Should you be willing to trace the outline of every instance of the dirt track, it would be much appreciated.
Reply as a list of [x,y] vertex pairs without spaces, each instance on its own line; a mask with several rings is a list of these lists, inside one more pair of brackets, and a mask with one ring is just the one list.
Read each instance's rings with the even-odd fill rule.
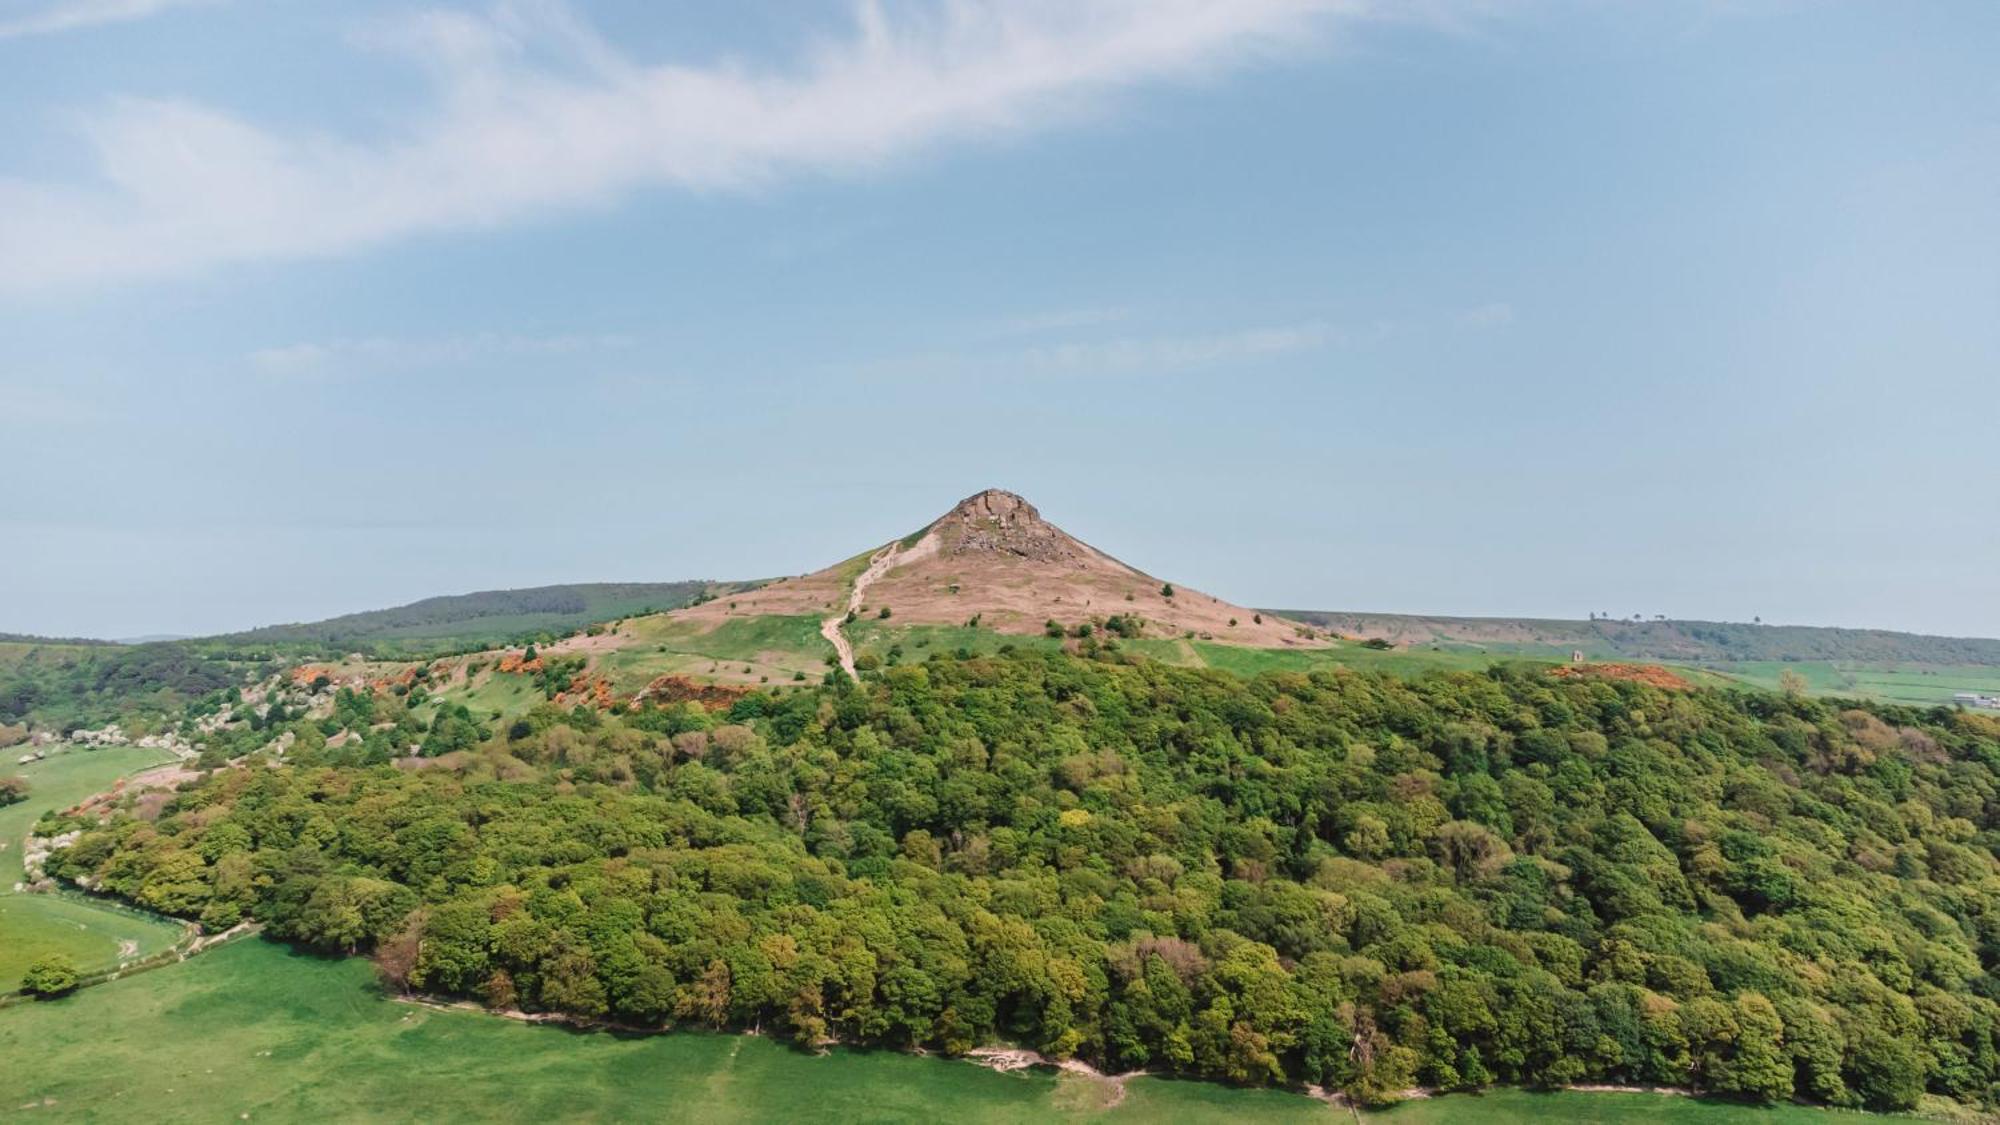
[[851,679],[858,680],[852,645],[844,635],[842,628],[848,615],[859,612],[867,589],[872,583],[900,560],[901,543],[892,542],[872,556],[868,566],[855,580],[845,607],[822,621],[820,631],[836,650],[841,667]]

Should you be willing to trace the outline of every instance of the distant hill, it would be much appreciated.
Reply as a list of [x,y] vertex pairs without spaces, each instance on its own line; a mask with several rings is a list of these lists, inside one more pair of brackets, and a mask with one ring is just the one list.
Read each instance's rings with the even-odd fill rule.
[[1775,661],[1802,662],[1812,661],[2000,666],[2000,639],[1945,637],[1873,629],[1772,625],[1686,620],[1642,621],[1456,617],[1299,610],[1271,611],[1351,637],[1384,639],[1400,646],[1433,645],[1466,646],[1537,655],[1562,656],[1579,649],[1592,659],[1621,659],[1708,663]]
[[0,632],[0,644],[13,645],[43,645],[76,646],[110,645],[125,643],[100,639],[82,638],[63,638]]
[[817,616],[827,619],[826,638],[845,651],[837,626],[843,615],[888,620],[897,625],[961,626],[976,620],[979,628],[1004,634],[1041,635],[1055,627],[1083,634],[1104,630],[1131,636],[1200,638],[1226,644],[1278,648],[1313,644],[1300,625],[1164,581],[1109,556],[1045,520],[1033,505],[1014,493],[991,488],[967,498],[918,531],[811,574],[774,582],[753,592],[681,611],[676,617],[714,627],[740,618]]
[[501,644],[546,633],[561,635],[594,623],[636,614],[673,610],[712,596],[747,588],[755,584],[697,580],[665,583],[601,583],[558,585],[433,597],[393,608],[350,614],[312,623],[275,625],[208,639],[203,643],[297,647],[340,652],[359,651],[382,656]]

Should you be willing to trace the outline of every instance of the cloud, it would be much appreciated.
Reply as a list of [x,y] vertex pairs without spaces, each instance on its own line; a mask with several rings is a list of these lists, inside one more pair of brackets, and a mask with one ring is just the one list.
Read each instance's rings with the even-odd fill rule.
[[1510,325],[1516,320],[1515,311],[1510,303],[1503,302],[1492,302],[1463,311],[1457,319],[1460,326],[1467,328],[1498,328]]
[[169,8],[212,2],[214,0],[63,0],[30,14],[0,18],[0,40],[57,33],[108,24],[134,21],[148,17]]
[[1158,373],[1244,362],[1317,349],[1338,337],[1334,329],[1323,322],[1315,321],[1285,326],[1252,328],[1217,334],[1124,339],[1096,342],[1075,342],[1031,349],[1023,357],[1028,367],[1045,372],[1089,374]]
[[82,424],[96,421],[101,413],[91,404],[74,396],[27,386],[0,386],[0,428]]
[[1090,306],[1055,310],[1009,319],[995,326],[995,335],[1029,335],[1099,326],[1127,319],[1131,316],[1131,309],[1121,306]]
[[181,275],[229,263],[338,255],[422,233],[490,227],[545,213],[608,204],[649,185],[704,191],[758,190],[795,176],[865,171],[946,143],[1031,131],[1094,110],[1101,96],[1140,84],[1206,74],[1292,49],[1322,30],[1373,14],[1374,0],[939,0],[935,3],[861,3],[848,35],[820,40],[788,66],[764,69],[736,59],[700,66],[642,63],[557,2],[505,4],[485,15],[437,10],[376,27],[358,40],[364,47],[401,53],[422,68],[436,88],[430,105],[412,108],[397,133],[364,138],[264,126],[232,112],[190,100],[118,98],[82,120],[97,175],[75,182],[0,177],[0,289],[20,290]]
[[626,348],[632,344],[630,337],[614,334],[523,335],[486,333],[417,339],[380,337],[326,342],[304,342],[255,350],[245,357],[249,365],[262,374],[279,377],[297,377],[383,370],[451,366],[509,356],[567,356]]

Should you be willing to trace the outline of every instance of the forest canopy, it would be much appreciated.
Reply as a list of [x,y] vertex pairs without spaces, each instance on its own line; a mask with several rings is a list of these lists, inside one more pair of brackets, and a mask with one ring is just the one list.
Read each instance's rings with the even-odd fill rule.
[[[1528,666],[1405,681],[1339,668],[1255,678],[1051,652],[889,666],[861,683],[747,697],[718,715],[689,704],[621,715],[544,707],[507,727],[442,715],[424,760],[388,764],[384,742],[303,739],[284,768],[218,768],[150,820],[130,811],[87,833],[53,863],[61,875],[215,928],[256,917],[276,936],[337,951],[373,953],[398,986],[639,1025],[761,1026],[811,1044],[830,1039],[957,1052],[1000,1039],[1099,1063],[1251,1083],[1316,1083],[1380,1103],[1408,1088],[1623,1082],[1685,1086],[1725,1096],[1903,1109],[1927,1092],[1991,1105],[2000,1076],[2000,723],[1973,715],[1593,680],[1558,681]],[[373,722],[366,698],[345,696],[335,726]]]

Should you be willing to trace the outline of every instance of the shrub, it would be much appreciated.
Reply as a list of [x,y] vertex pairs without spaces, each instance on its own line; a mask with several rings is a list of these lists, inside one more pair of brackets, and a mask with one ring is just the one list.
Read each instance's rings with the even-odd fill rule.
[[43,999],[58,997],[74,990],[79,983],[77,967],[71,958],[62,953],[48,953],[30,963],[22,979],[22,989],[30,994]]

